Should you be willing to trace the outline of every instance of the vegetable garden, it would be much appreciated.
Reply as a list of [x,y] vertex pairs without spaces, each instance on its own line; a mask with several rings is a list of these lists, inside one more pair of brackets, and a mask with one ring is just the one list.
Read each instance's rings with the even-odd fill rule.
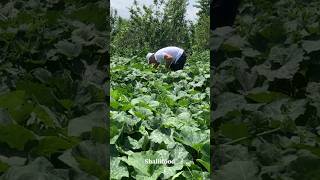
[[[131,58],[126,58],[115,56],[111,58],[111,134],[111,179],[148,179],[152,180],[159,179],[209,179],[210,169],[209,123],[210,119],[209,109],[209,82],[210,78],[209,69],[209,52],[194,53],[188,60],[185,68],[176,72],[169,72],[164,69],[154,69],[148,66],[144,58],[135,57]],[[176,161],[174,165],[152,164],[146,164],[145,159],[168,159]]]
[[211,134],[213,149],[212,159],[214,179],[240,180],[257,179],[269,180],[273,179],[290,180],[313,180],[320,179],[320,106],[319,102],[320,92],[319,56],[320,50],[319,1],[297,1],[291,0],[269,1],[256,0],[242,2],[234,28],[224,27],[216,29],[212,34],[211,47],[215,52],[214,60],[218,65],[212,68],[212,127],[214,132]]
[[2,0],[0,4],[0,180],[33,180],[37,179],[54,180],[91,180],[108,179],[108,133],[106,125],[106,95],[107,65],[107,32],[106,27],[108,6],[105,1],[93,0],[88,1],[68,0],[42,1]]

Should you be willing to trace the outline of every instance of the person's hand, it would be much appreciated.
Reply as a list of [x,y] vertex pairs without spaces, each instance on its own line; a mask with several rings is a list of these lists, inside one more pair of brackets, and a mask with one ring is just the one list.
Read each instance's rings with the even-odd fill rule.
[[170,61],[170,63],[173,59],[173,57],[171,55],[167,54],[166,55],[165,53],[164,58],[166,61],[166,62]]

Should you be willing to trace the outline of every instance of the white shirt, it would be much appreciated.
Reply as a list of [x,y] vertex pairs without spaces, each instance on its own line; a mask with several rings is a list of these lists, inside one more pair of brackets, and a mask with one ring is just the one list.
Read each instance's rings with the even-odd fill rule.
[[173,59],[172,63],[174,63],[180,58],[184,51],[183,49],[177,47],[171,46],[167,47],[166,47],[159,50],[154,54],[156,61],[161,64],[165,64],[164,55],[167,54],[168,54],[173,57]]

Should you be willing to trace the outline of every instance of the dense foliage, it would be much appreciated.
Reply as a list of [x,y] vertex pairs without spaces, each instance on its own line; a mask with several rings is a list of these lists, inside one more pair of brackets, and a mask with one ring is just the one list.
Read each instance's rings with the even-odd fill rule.
[[[168,72],[168,70],[160,69],[156,70],[148,66],[145,62],[145,58],[134,57],[128,58],[113,56],[111,60],[111,125],[110,129],[111,133],[111,179],[142,179],[146,180],[165,179],[209,179],[210,166],[209,125],[210,120],[209,109],[209,51],[201,53],[198,53],[189,58],[185,68],[176,72]],[[145,164],[146,159],[153,159],[175,160],[175,165],[151,164]]]
[[[209,109],[209,53],[208,48],[209,24],[208,1],[198,1],[199,11],[197,20],[193,22],[186,20],[186,14],[187,0],[155,0],[151,6],[141,6],[136,0],[130,9],[130,19],[124,19],[118,16],[116,11],[111,11],[111,112],[110,116],[111,120],[110,134],[111,142],[111,179],[143,179],[147,180],[166,179],[209,179],[210,174]],[[188,53],[187,63],[184,69],[176,72],[170,72],[162,67],[158,69],[154,69],[148,65],[145,59],[146,52],[153,52],[167,46],[180,46]],[[173,160],[176,164],[148,164],[144,160]]]
[[198,1],[197,6],[200,10],[194,23],[186,19],[186,7],[189,2],[186,0],[155,0],[152,5],[148,6],[139,4],[137,0],[130,8],[130,19],[124,19],[118,16],[116,11],[111,11],[111,50],[112,54],[124,57],[129,57],[134,55],[141,56],[145,56],[146,53],[155,51],[163,47],[170,46],[178,46],[183,48],[189,53],[196,51],[201,51],[208,49],[209,27],[209,8],[207,0],[202,0]]
[[106,114],[105,106],[106,102],[105,93],[107,93],[105,83],[107,77],[106,68],[108,63],[106,59],[107,52],[106,16],[109,10],[105,1],[92,0],[88,1],[70,0],[41,1],[5,0],[0,2],[0,180],[16,180],[20,179],[27,180],[43,179],[50,180],[65,180],[80,179],[87,180],[108,179],[107,145],[108,137],[105,120]]
[[213,59],[218,65],[212,69],[212,126],[214,133],[211,134],[213,149],[213,171],[215,179],[240,180],[257,179],[266,180],[315,180],[320,179],[320,78],[319,72],[320,42],[319,12],[320,2],[315,0],[304,1],[296,0],[283,0],[277,1],[254,0],[242,2],[234,28],[228,27],[219,28],[212,32],[211,45],[212,50],[215,51]]
[[192,44],[191,46],[193,51],[201,51],[204,49],[209,49],[210,27],[209,29],[210,23],[210,4],[209,0],[198,0],[196,5],[194,6],[197,7],[199,9],[197,13],[197,21],[195,22],[192,30],[194,31],[192,34],[193,36],[191,40]]

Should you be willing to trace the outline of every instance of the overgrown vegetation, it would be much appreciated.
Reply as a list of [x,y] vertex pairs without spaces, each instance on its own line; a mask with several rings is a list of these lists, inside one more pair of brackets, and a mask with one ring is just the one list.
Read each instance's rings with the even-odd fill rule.
[[[166,70],[155,70],[147,66],[144,60],[138,57],[130,58],[124,58],[115,56],[111,58],[111,131],[111,179],[194,179],[209,179],[210,170],[209,127],[210,118],[209,111],[209,52],[203,52],[188,59],[188,66],[183,71],[169,72]],[[146,159],[156,160],[154,159],[175,160],[175,165],[151,164],[145,164]]]
[[265,180],[276,179],[300,180],[304,179],[313,180],[320,179],[320,135],[319,131],[320,125],[320,89],[319,58],[320,52],[319,1],[312,0],[308,1],[283,0],[277,1],[269,1],[256,0],[242,2],[236,24],[234,28],[228,27],[218,28],[212,33],[211,48],[216,52],[214,59],[219,65],[212,70],[212,126],[214,130],[212,134],[214,178],[219,179],[261,179]]
[[[113,11],[111,38],[111,129],[111,179],[148,179],[152,180],[161,179],[210,179],[209,112],[209,53],[208,49],[209,16],[207,4],[203,0],[198,2],[200,9],[197,21],[191,22],[186,20],[187,0],[175,0],[159,1],[155,0],[152,6],[140,6],[136,1],[130,9],[130,19],[123,19],[117,16],[115,11]],[[152,69],[147,63],[145,58],[146,52],[153,52],[167,46],[178,46],[184,48],[189,55],[184,69],[176,72],[170,72],[163,67],[159,69]],[[176,164],[145,164],[148,159],[153,160],[157,159],[174,160]]]
[[106,2],[94,0],[88,1],[63,0],[47,1],[31,1],[14,0],[12,1],[0,1],[0,180],[16,180],[20,179],[29,180],[39,179],[56,180],[76,179],[95,180],[108,178],[107,144],[108,133],[106,127],[106,85],[107,75],[106,71],[107,63],[107,18],[108,8]]

